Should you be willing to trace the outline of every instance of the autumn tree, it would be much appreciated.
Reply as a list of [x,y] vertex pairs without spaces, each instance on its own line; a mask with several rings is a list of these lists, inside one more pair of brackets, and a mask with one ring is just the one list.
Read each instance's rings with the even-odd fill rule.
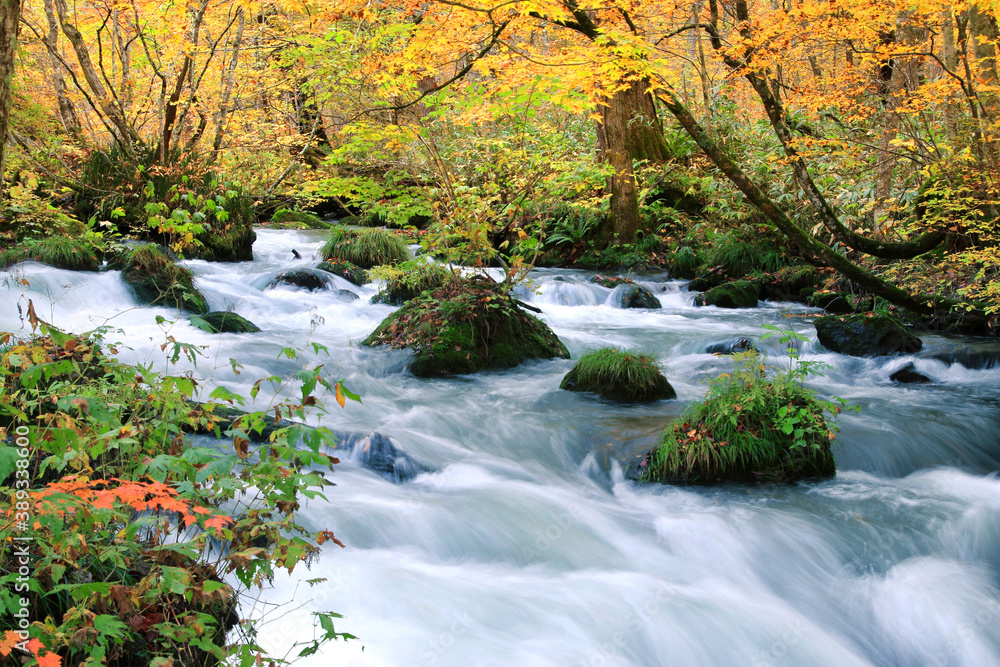
[[4,187],[3,180],[10,113],[11,98],[21,5],[20,0],[0,0],[0,201],[3,197]]

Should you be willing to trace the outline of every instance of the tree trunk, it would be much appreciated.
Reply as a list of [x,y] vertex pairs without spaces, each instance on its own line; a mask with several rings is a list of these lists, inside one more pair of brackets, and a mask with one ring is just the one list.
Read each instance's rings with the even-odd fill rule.
[[60,119],[68,135],[78,142],[82,137],[81,126],[74,107],[66,92],[66,84],[62,72],[62,64],[57,56],[58,48],[59,25],[56,16],[53,0],[44,0],[44,8],[48,25],[48,32],[45,39],[53,72],[53,81]]
[[17,39],[21,7],[21,0],[0,0],[0,201],[4,194],[4,173],[10,113],[12,85],[17,45]]
[[639,80],[630,83],[628,87],[615,93],[601,109],[601,120],[597,128],[597,147],[603,161],[613,167],[614,173],[608,182],[611,192],[610,227],[602,231],[602,240],[608,244],[621,244],[634,243],[639,225],[638,190],[633,169],[634,161],[643,160],[660,164],[668,160],[669,154],[647,81]]

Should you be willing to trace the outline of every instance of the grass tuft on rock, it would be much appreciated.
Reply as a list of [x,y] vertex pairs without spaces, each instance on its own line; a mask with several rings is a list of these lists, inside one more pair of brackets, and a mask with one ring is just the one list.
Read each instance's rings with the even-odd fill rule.
[[826,416],[839,414],[845,403],[822,400],[803,386],[802,379],[808,371],[799,366],[768,378],[758,354],[735,355],[736,369],[711,381],[708,396],[690,408],[664,431],[660,444],[649,452],[639,468],[642,480],[679,484],[708,484],[725,481],[789,482],[805,478],[828,477],[835,474],[835,464],[830,445],[838,429]]
[[477,277],[472,279],[456,279],[433,291],[426,291],[386,318],[363,343],[370,346],[387,345],[396,348],[407,348],[416,351],[410,370],[419,377],[436,377],[510,368],[530,359],[569,358],[569,352],[551,329],[540,320],[524,312],[513,297],[504,291],[502,286],[487,278]]
[[676,393],[660,370],[658,362],[654,356],[642,354],[633,349],[625,350],[609,347],[604,347],[584,354],[573,368],[562,380],[559,388],[570,391],[593,392],[606,399],[626,403],[637,403],[676,398]]
[[394,267],[384,267],[375,270],[375,275],[385,281],[383,288],[373,297],[372,302],[394,305],[400,305],[418,296],[425,291],[438,289],[455,278],[454,273],[440,265],[434,264],[420,263],[412,266]]
[[367,270],[376,266],[398,264],[413,258],[405,240],[396,234],[380,229],[367,229],[359,230],[339,228],[333,231],[329,239],[323,247],[321,252],[323,259],[343,259]]
[[209,309],[206,299],[194,286],[191,272],[173,262],[155,244],[145,244],[130,248],[123,253],[112,263],[111,268],[121,269],[123,278],[133,291],[140,302],[152,305],[173,307],[199,314],[207,313]]
[[20,262],[35,261],[61,269],[80,271],[97,271],[101,265],[100,250],[85,241],[64,236],[52,236],[43,238],[22,240],[18,245],[7,250],[0,254],[0,267],[5,268]]

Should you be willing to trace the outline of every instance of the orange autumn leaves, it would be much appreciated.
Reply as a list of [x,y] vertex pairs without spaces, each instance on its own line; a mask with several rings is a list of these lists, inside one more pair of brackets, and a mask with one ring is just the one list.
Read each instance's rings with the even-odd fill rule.
[[43,655],[44,646],[41,641],[36,638],[28,640],[22,644],[22,640],[17,631],[8,630],[0,641],[0,656],[5,657],[9,656],[19,645],[23,645],[31,655],[35,656],[38,667],[61,667],[62,663],[60,656],[54,653],[46,651]]
[[[111,510],[124,506],[135,511],[166,512],[178,514],[185,528],[197,523],[207,530],[216,531],[224,529],[233,523],[232,519],[203,506],[194,506],[188,501],[180,497],[177,491],[168,485],[154,481],[138,482],[112,478],[108,480],[92,480],[79,476],[70,476],[32,493],[31,497],[34,505],[33,517],[51,514],[62,516],[80,506],[88,506],[97,510]],[[32,525],[38,530],[41,525],[37,518]],[[66,500],[76,500],[75,504],[67,504]]]

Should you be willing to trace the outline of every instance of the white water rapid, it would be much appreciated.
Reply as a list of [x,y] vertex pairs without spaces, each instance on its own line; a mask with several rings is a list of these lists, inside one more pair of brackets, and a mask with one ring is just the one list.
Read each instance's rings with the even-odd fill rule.
[[[186,262],[213,310],[232,309],[261,327],[261,334],[209,335],[165,308],[138,307],[117,272],[75,273],[27,263],[2,274],[0,330],[28,333],[19,314],[31,298],[39,316],[67,330],[84,331],[107,323],[110,341],[122,340],[121,360],[168,367],[159,346],[166,336],[208,347],[198,364],[173,366],[247,396],[256,379],[294,369],[278,351],[321,342],[332,356],[304,353],[363,398],[342,410],[327,396],[331,411],[321,420],[335,429],[383,433],[432,471],[397,484],[349,459],[336,467],[327,502],[311,501],[301,515],[312,528],[331,528],[348,548],[331,547],[309,570],[300,567],[263,594],[260,610],[269,614],[258,643],[280,657],[295,641],[310,640],[313,610],[343,613],[336,627],[361,639],[330,644],[304,664],[496,666],[601,665],[900,665],[1000,665],[1000,373],[996,362],[976,369],[935,359],[935,353],[959,350],[968,340],[924,335],[925,349],[915,357],[860,359],[827,352],[816,343],[815,331],[803,307],[766,303],[755,309],[696,308],[683,283],[659,277],[640,278],[662,301],[663,310],[619,310],[606,303],[611,291],[587,282],[588,272],[537,270],[531,301],[575,356],[602,344],[633,346],[660,355],[679,400],[625,407],[557,389],[572,360],[533,361],[511,370],[447,379],[417,379],[405,370],[410,353],[357,345],[394,308],[368,303],[375,290],[334,278],[335,287],[360,293],[360,300],[289,288],[263,289],[281,269],[316,266],[320,233],[261,230],[252,263]],[[729,369],[730,360],[703,353],[706,345],[738,336],[760,337],[765,322],[808,335],[801,354],[834,367],[810,386],[862,406],[861,414],[845,414],[835,450],[839,472],[833,480],[789,486],[682,488],[627,482],[621,468],[655,443],[665,424],[706,391],[703,381]],[[910,361],[933,382],[923,385],[895,385],[888,375]],[[761,345],[776,364],[784,353],[773,339]],[[176,323],[156,325],[156,314]],[[230,358],[244,366],[235,376]]]

